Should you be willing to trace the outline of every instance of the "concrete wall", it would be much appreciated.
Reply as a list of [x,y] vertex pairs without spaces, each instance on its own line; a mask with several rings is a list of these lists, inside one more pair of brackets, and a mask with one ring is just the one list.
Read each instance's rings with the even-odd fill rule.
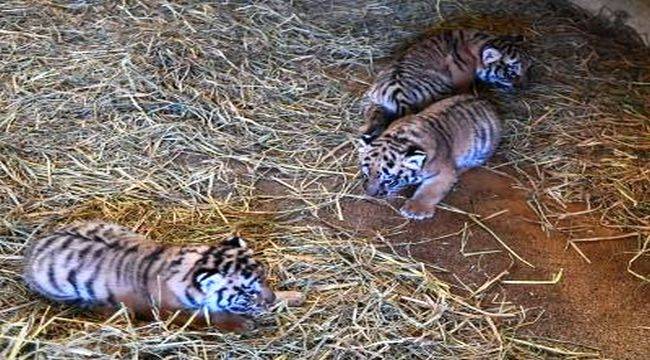
[[609,18],[615,18],[617,12],[624,12],[626,15],[624,23],[632,27],[640,34],[646,45],[650,45],[650,0],[570,0],[575,4],[585,9],[594,14],[602,14]]

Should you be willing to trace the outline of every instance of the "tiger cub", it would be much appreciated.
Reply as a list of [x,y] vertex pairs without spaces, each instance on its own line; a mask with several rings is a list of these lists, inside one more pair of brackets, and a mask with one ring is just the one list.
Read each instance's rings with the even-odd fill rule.
[[400,211],[403,216],[413,219],[422,219],[432,217],[438,204],[453,186],[459,174],[470,168],[482,165],[492,154],[499,143],[501,131],[500,121],[493,107],[486,101],[471,95],[456,95],[433,104],[418,114],[406,116],[395,121],[377,138],[372,140],[362,139],[359,150],[361,169],[366,178],[364,186],[367,195],[378,197],[393,195],[412,184],[417,186],[415,193],[403,206]]
[[99,222],[86,222],[65,227],[29,245],[25,256],[24,277],[30,288],[51,300],[106,311],[123,304],[138,317],[151,318],[151,309],[156,306],[165,316],[181,310],[177,320],[186,321],[191,313],[199,309],[210,314],[210,323],[225,330],[242,331],[250,328],[252,324],[248,317],[261,314],[276,297],[266,284],[264,266],[252,258],[252,252],[241,238],[233,237],[215,246],[201,245],[173,246],[156,243],[121,226]]
[[475,30],[450,30],[429,38],[412,46],[391,65],[379,73],[375,82],[366,94],[364,111],[365,125],[361,128],[362,136],[369,139],[376,137],[394,120],[407,114],[416,113],[432,103],[454,94],[466,93],[476,79],[488,84],[511,90],[516,85],[525,83],[527,70],[530,66],[529,57],[516,45],[524,39],[520,36],[494,36]]

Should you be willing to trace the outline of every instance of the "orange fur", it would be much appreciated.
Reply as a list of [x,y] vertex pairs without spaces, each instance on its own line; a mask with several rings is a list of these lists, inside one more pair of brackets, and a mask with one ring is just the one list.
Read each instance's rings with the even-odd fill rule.
[[[29,245],[25,260],[24,278],[33,290],[53,300],[79,305],[104,312],[110,312],[123,305],[136,317],[151,319],[154,307],[165,317],[180,311],[178,319],[183,324],[194,312],[206,309],[210,314],[212,324],[224,329],[244,330],[251,327],[246,318],[262,312],[275,300],[275,296],[266,283],[263,266],[252,258],[252,253],[240,238],[233,238],[215,246],[200,245],[192,246],[170,246],[157,244],[120,226],[98,222],[90,222],[68,226]],[[198,324],[203,316],[197,316]]]
[[492,154],[499,142],[501,130],[499,118],[490,104],[471,95],[458,95],[433,104],[418,114],[407,116],[397,120],[378,138],[364,143],[360,149],[361,167],[367,178],[365,186],[366,193],[371,196],[381,196],[392,195],[409,186],[417,186],[415,193],[401,208],[401,212],[404,216],[415,219],[431,218],[435,213],[436,206],[454,185],[459,174],[468,169],[483,164]]
[[498,86],[510,88],[524,81],[529,64],[528,58],[515,44],[515,37],[490,35],[476,30],[467,29],[446,31],[426,39],[410,47],[406,52],[378,74],[376,80],[366,94],[366,105],[364,109],[365,124],[361,128],[362,136],[371,139],[380,135],[392,121],[405,115],[416,113],[435,102],[455,94],[467,93],[476,79]]

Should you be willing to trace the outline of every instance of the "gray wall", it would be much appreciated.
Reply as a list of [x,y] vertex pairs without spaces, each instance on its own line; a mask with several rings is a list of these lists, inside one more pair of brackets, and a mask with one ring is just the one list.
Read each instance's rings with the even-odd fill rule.
[[575,4],[585,9],[594,14],[602,13],[607,17],[615,17],[614,12],[623,11],[629,16],[624,23],[634,28],[640,34],[646,45],[650,45],[650,0],[570,0]]

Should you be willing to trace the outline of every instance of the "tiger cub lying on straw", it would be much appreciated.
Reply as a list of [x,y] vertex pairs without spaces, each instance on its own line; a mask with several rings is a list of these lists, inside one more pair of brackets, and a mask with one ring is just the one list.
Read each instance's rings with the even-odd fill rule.
[[520,36],[494,36],[475,30],[450,30],[434,36],[412,46],[391,65],[379,73],[375,82],[366,94],[364,111],[365,125],[361,128],[362,136],[371,139],[377,137],[394,120],[407,114],[416,113],[432,103],[454,94],[467,93],[475,79],[488,84],[511,90],[516,85],[524,83],[530,63],[529,59],[517,45],[524,38]]
[[469,95],[458,95],[435,103],[418,114],[406,116],[395,121],[377,138],[373,140],[362,139],[359,151],[362,172],[366,176],[365,191],[370,196],[383,196],[392,195],[411,185],[418,185],[415,193],[400,210],[403,216],[414,219],[421,219],[433,217],[437,205],[453,186],[459,174],[470,168],[482,165],[492,154],[499,143],[501,130],[499,119],[494,109],[488,102]]
[[[194,311],[201,310],[196,319],[206,320],[224,330],[239,331],[250,329],[253,325],[249,317],[261,314],[276,300],[276,296],[266,283],[264,266],[252,258],[252,252],[241,238],[233,237],[215,246],[200,245],[172,246],[158,244],[121,226],[99,222],[86,222],[62,228],[52,234],[30,244],[25,257],[24,279],[33,290],[50,299],[61,302],[106,311],[114,309],[123,304],[137,316],[151,318],[153,306],[166,316],[180,310],[178,321],[185,322]],[[301,302],[300,293],[288,292],[280,294],[290,302]],[[209,320],[202,315],[209,312]]]

